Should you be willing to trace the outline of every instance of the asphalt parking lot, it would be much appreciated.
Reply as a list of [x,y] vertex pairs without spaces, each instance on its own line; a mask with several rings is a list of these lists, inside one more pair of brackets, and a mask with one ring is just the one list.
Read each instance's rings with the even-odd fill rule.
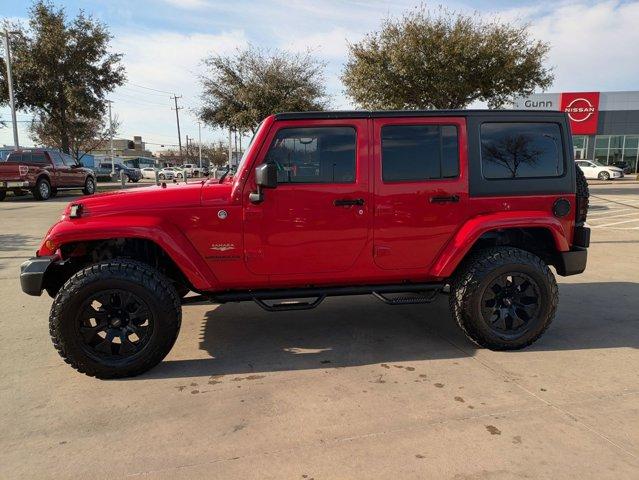
[[584,275],[560,279],[560,307],[554,323],[542,339],[525,351],[494,352],[474,347],[451,322],[444,296],[431,306],[388,306],[371,297],[329,299],[318,309],[305,312],[268,313],[251,304],[185,306],[182,332],[170,356],[151,372],[130,380],[102,381],[80,375],[62,362],[49,341],[47,318],[52,299],[23,296],[18,283],[18,265],[33,254],[45,232],[72,196],[63,196],[42,204],[28,197],[10,198],[0,204],[0,342],[2,357],[0,372],[0,478],[103,478],[137,476],[153,478],[271,478],[275,479],[382,478],[492,479],[537,478],[638,479],[639,467],[639,185],[616,183],[592,187],[591,224],[593,228],[588,270]]

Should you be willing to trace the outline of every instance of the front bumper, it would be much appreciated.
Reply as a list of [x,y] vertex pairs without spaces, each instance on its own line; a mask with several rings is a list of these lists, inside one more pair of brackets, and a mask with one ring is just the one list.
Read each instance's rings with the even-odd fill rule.
[[21,287],[24,293],[34,296],[40,296],[42,292],[44,276],[47,270],[54,262],[58,260],[58,256],[52,256],[33,257],[21,264],[20,269],[21,270],[20,279]]

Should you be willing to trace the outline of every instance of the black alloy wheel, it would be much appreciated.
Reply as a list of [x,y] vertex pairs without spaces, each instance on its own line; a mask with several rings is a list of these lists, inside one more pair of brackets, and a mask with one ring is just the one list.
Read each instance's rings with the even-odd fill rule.
[[98,292],[85,300],[77,316],[77,332],[82,340],[82,348],[86,354],[97,360],[107,359],[112,361],[130,357],[142,351],[148,344],[153,332],[154,318],[148,306],[140,297],[129,291],[117,289]]
[[484,320],[495,333],[504,336],[516,336],[522,333],[540,312],[540,292],[539,287],[534,279],[525,273],[510,273],[500,275],[491,282],[484,291],[481,300],[481,310]]

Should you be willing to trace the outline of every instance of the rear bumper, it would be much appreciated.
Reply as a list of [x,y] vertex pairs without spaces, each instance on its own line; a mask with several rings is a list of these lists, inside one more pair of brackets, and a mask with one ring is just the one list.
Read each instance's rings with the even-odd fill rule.
[[21,287],[24,293],[34,296],[40,296],[42,292],[44,276],[47,270],[54,262],[58,260],[58,256],[44,256],[40,257],[34,257],[21,264],[20,269],[21,270],[20,279]]
[[565,252],[560,252],[559,261],[557,265],[556,264],[557,273],[562,276],[567,276],[579,274],[584,272],[587,264],[587,249],[584,247],[574,246],[572,250]]
[[28,181],[0,181],[0,189],[5,189],[24,188],[28,188],[30,184]]

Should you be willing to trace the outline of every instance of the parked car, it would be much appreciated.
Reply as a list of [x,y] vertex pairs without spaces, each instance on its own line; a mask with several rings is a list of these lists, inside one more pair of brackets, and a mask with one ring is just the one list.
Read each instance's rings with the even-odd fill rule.
[[199,165],[191,164],[183,164],[182,167],[183,171],[187,174],[188,177],[199,177],[203,175],[203,169],[200,169]]
[[624,173],[622,169],[614,166],[604,165],[596,161],[584,160],[577,160],[576,163],[584,173],[585,177],[591,179],[607,180],[612,179],[619,179],[624,177]]
[[158,176],[159,180],[170,180],[175,178],[178,179],[182,179],[186,177],[184,171],[176,167],[165,167],[159,171]]
[[57,195],[59,190],[72,190],[81,189],[85,195],[90,195],[96,192],[96,181],[93,171],[85,167],[71,156],[52,149],[24,149],[11,152],[4,161],[0,161],[0,201],[4,199],[8,191],[12,191],[16,195],[23,195],[31,191],[36,200],[46,200]]
[[[587,181],[569,154],[572,143],[568,118],[563,112],[494,110],[282,113],[264,119],[235,174],[220,180],[135,189],[73,202],[46,235],[35,257],[22,264],[21,285],[25,293],[39,296],[44,288],[54,298],[49,327],[55,347],[68,364],[86,375],[109,378],[137,375],[153,367],[166,356],[176,341],[181,321],[181,303],[252,301],[272,312],[317,308],[327,296],[371,294],[390,306],[432,302],[440,292],[448,295],[452,317],[474,343],[497,351],[529,347],[546,331],[556,313],[559,291],[551,266],[562,276],[580,274],[586,267],[590,230],[585,225],[589,197]],[[199,295],[185,297],[190,290]]]
[[143,179],[144,178],[156,180],[156,169],[151,167],[145,167],[140,169],[142,174]]
[[628,162],[624,161],[612,161],[610,165],[621,169],[625,175],[633,173],[632,167]]
[[[126,177],[126,181],[129,182],[137,183],[142,177],[141,171],[136,168],[129,167],[119,163],[113,163],[113,169],[110,161],[105,162],[100,162],[96,168],[95,171],[98,180],[103,181],[119,181],[121,172]],[[113,170],[115,173],[115,178],[111,175]]]

